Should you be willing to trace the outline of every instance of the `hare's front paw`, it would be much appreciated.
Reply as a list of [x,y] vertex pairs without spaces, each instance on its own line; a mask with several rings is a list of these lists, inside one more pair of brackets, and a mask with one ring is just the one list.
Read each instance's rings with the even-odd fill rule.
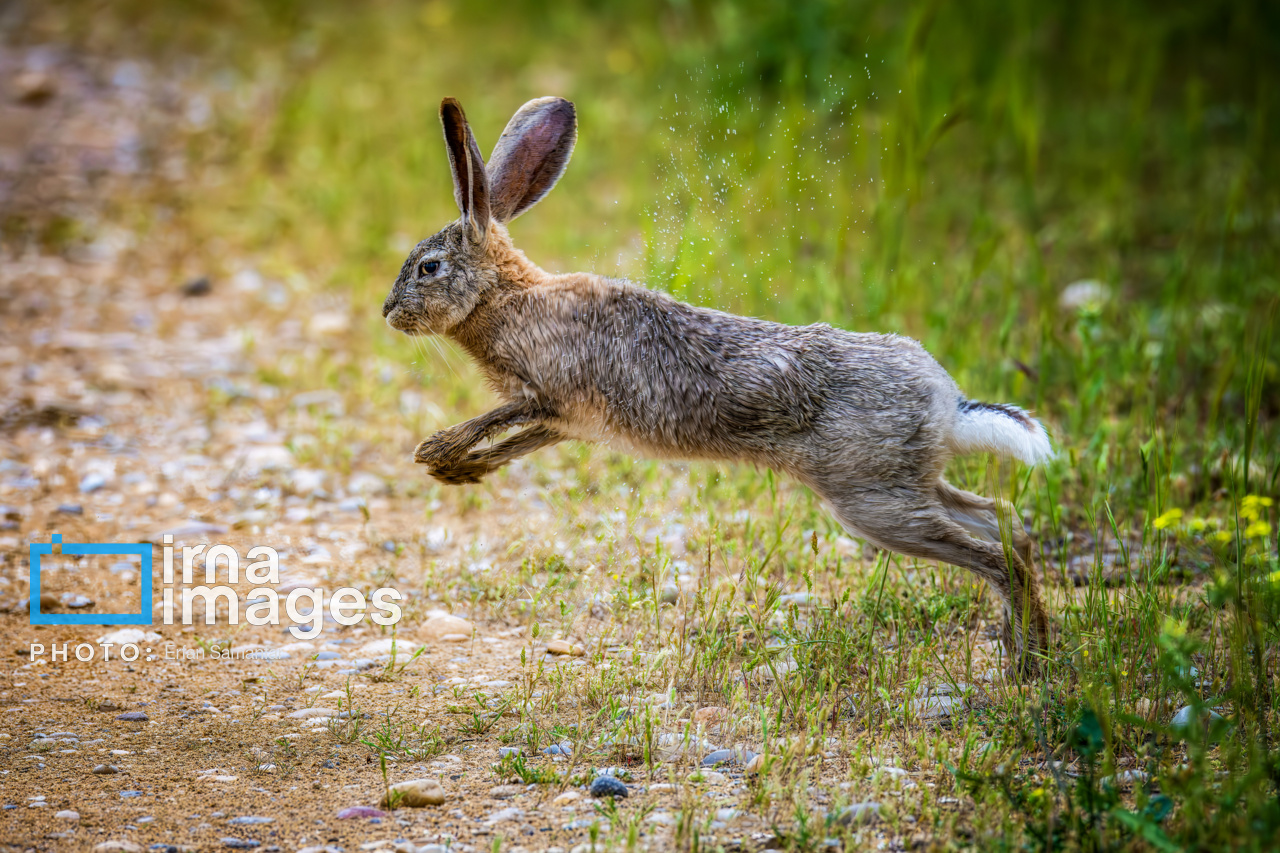
[[449,485],[459,485],[480,483],[483,477],[489,470],[485,465],[467,461],[447,466],[432,466],[429,470],[430,476],[440,482]]
[[[457,460],[444,465],[432,465],[429,470],[430,476],[443,483],[456,485],[482,482],[484,476],[502,467],[512,460],[508,452],[513,439],[501,445],[481,451],[474,451]],[[515,446],[519,446],[521,440],[517,437]]]
[[420,443],[415,450],[414,459],[416,463],[429,465],[435,468],[447,468],[463,458],[470,448],[454,429],[447,429],[439,432]]

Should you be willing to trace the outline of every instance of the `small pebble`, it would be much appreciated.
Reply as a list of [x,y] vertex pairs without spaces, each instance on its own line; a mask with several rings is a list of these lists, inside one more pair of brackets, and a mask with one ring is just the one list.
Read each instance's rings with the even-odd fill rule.
[[1146,772],[1141,770],[1125,770],[1110,776],[1104,777],[1100,780],[1102,785],[1114,788],[1121,788],[1129,785],[1146,783],[1150,779],[1150,775]]
[[730,711],[726,708],[717,706],[708,706],[697,709],[693,714],[692,719],[695,725],[716,725],[721,723],[728,719]]
[[517,820],[524,815],[521,809],[513,807],[509,807],[496,811],[484,819],[488,824],[494,824]]
[[182,295],[188,297],[198,297],[208,295],[212,290],[212,284],[210,278],[206,276],[202,276],[191,280],[183,284],[181,288]]
[[62,810],[55,813],[55,818],[65,820],[78,821],[80,817],[79,813],[73,810]]
[[225,847],[236,849],[250,849],[260,845],[259,841],[251,839],[243,839],[235,837],[224,837],[220,839]]
[[609,776],[624,780],[629,780],[632,774],[627,768],[615,766],[598,768],[594,771],[594,776]]
[[589,787],[589,792],[592,797],[607,797],[624,798],[628,796],[629,790],[623,782],[612,776],[604,775],[595,778]]
[[390,808],[392,796],[400,795],[395,802],[395,807],[405,807],[416,808],[426,806],[434,806],[444,804],[446,797],[445,791],[437,779],[424,778],[400,782],[390,786],[388,793],[382,800],[382,805]]
[[376,808],[364,806],[355,806],[346,808],[338,812],[336,816],[339,819],[380,818],[386,816],[386,813]]
[[565,756],[573,755],[573,745],[571,741],[564,741],[558,744],[554,744],[541,750],[543,754],[554,756],[560,755]]
[[489,795],[495,799],[509,799],[526,792],[526,788],[522,785],[502,785],[494,787],[490,790]]
[[721,764],[728,764],[749,763],[757,756],[753,751],[744,749],[721,749],[711,753],[702,759],[701,767],[714,767]]
[[303,708],[286,715],[286,719],[304,719],[323,718],[339,716],[339,711],[331,708]]
[[58,82],[56,77],[46,71],[35,69],[27,69],[18,74],[12,84],[13,93],[16,101],[29,106],[40,106],[55,97],[58,91]]
[[145,712],[139,711],[131,711],[117,715],[115,719],[130,722],[145,722],[149,721],[149,717]]
[[865,802],[852,804],[842,811],[835,821],[836,825],[845,826],[864,825],[879,822],[880,816],[881,803],[877,802]]
[[420,636],[426,640],[440,642],[465,642],[470,640],[475,631],[474,624],[464,619],[449,615],[441,615],[428,619],[422,626]]
[[273,822],[274,818],[253,815],[237,817],[232,819],[228,823],[235,825],[250,825],[265,824]]
[[[1192,706],[1184,706],[1171,718],[1170,727],[1182,735],[1183,740],[1197,728],[1195,712]],[[1214,723],[1223,720],[1222,716],[1211,710],[1207,710],[1206,714],[1199,720],[1199,728],[1203,731],[1208,730]],[[1211,736],[1215,742],[1218,738],[1216,734]]]
[[563,640],[553,640],[548,644],[547,653],[553,655],[580,657],[585,655],[585,650],[581,645],[571,644],[567,641]]
[[91,472],[82,477],[79,484],[79,490],[83,493],[91,493],[104,487],[107,481],[103,475],[95,472]]
[[945,720],[960,712],[964,707],[963,699],[950,695],[931,695],[915,699],[905,705],[903,710],[908,710],[921,721],[940,721]]

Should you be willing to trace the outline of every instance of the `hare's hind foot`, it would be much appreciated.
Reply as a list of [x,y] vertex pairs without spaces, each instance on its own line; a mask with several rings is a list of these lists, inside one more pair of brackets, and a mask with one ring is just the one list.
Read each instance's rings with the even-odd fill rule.
[[940,480],[933,487],[907,493],[872,490],[826,496],[841,523],[879,546],[905,555],[964,567],[987,582],[1000,598],[1004,617],[1002,640],[1013,662],[1010,673],[1015,678],[1037,677],[1050,650],[1048,618],[1041,597],[1034,561],[1034,545],[1009,505],[959,490]]
[[[1037,651],[1031,651],[1027,648],[1005,668],[1005,679],[1017,684],[1023,681],[1035,681],[1042,677],[1048,665],[1048,641],[1047,639]],[[1020,644],[1012,635],[1014,628],[1006,619],[1004,629],[1001,633],[1006,649],[1019,648]]]

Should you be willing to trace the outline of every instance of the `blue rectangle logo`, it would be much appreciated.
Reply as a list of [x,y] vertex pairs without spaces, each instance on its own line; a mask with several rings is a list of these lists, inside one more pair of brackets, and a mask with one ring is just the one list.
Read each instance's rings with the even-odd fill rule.
[[[152,606],[152,545],[144,543],[112,543],[104,544],[62,543],[60,535],[54,533],[49,544],[30,543],[30,625],[151,625],[153,620]],[[65,555],[116,555],[121,556],[138,555],[141,561],[141,606],[144,612],[131,614],[89,613],[69,613],[45,614],[40,611],[40,567],[42,555],[52,555],[54,544],[61,544],[61,553]]]

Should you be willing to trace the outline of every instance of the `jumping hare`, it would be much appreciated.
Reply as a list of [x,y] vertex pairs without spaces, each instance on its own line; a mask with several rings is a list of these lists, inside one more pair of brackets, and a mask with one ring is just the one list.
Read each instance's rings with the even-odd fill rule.
[[[1053,454],[1043,426],[1016,406],[968,401],[946,371],[916,341],[896,335],[851,333],[823,324],[794,327],[685,304],[636,284],[589,273],[551,274],[539,268],[511,243],[506,225],[538,202],[561,177],[576,142],[576,112],[571,102],[548,96],[528,102],[510,120],[486,166],[459,102],[448,97],[441,104],[441,118],[461,218],[412,249],[382,309],[389,326],[406,333],[449,335],[473,357],[504,404],[484,415],[438,432],[417,446],[414,458],[445,484],[473,483],[522,455],[567,439],[598,442],[646,456],[745,461],[790,474],[822,497],[846,530],[890,551],[965,567],[987,581],[1004,602],[1004,643],[1022,675],[1034,675],[1048,650],[1048,624],[1033,563],[1033,544],[1007,504],[955,488],[941,478],[953,454],[991,452],[1036,464]],[[471,448],[517,426],[525,429],[480,450]]]

